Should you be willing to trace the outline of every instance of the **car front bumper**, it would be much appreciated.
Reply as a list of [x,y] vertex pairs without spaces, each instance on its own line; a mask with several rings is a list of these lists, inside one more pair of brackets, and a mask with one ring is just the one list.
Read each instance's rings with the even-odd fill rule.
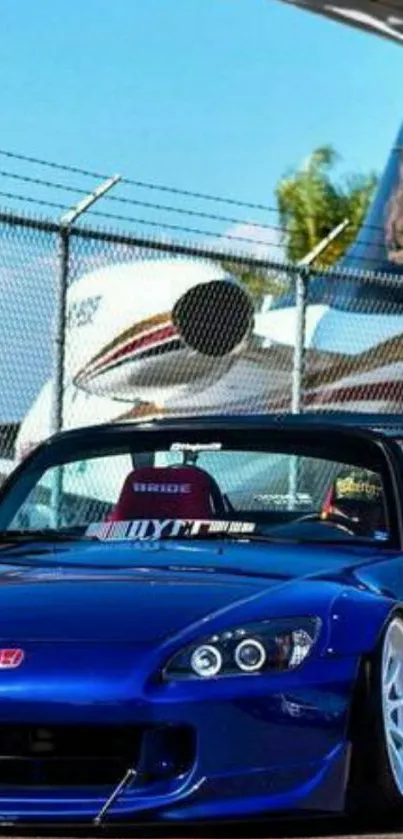
[[[159,764],[157,775],[138,774],[111,800],[118,784],[97,784],[88,773],[88,781],[77,786],[41,785],[40,781],[22,785],[7,783],[7,772],[3,768],[0,786],[0,824],[62,822],[82,823],[93,822],[109,800],[104,820],[180,822],[239,818],[287,812],[340,812],[344,808],[350,751],[348,728],[350,707],[359,664],[358,658],[340,658],[311,660],[299,671],[255,678],[247,676],[217,680],[150,686],[136,697],[129,682],[109,686],[90,695],[84,687],[69,699],[67,685],[54,692],[15,694],[7,700],[0,696],[0,723],[4,727],[29,723],[50,727],[57,725],[70,726],[114,725],[149,726],[163,732],[180,730],[192,732],[192,748],[180,770],[176,755],[183,750],[181,741],[163,753],[157,744],[153,754],[147,754],[148,767]],[[37,767],[47,758],[40,755],[30,759]],[[137,756],[132,765],[135,770],[139,769]],[[0,769],[2,760],[0,736]]]

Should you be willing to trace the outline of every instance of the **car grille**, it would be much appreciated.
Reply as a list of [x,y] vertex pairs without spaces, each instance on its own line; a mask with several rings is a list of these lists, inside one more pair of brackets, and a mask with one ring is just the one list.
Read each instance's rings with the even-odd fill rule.
[[39,726],[25,725],[0,725],[0,787],[68,787],[116,785],[131,766],[138,771],[138,783],[146,783],[180,776],[190,769],[194,759],[194,740],[191,730],[183,726],[164,726],[156,727],[134,726],[91,726],[87,725]]

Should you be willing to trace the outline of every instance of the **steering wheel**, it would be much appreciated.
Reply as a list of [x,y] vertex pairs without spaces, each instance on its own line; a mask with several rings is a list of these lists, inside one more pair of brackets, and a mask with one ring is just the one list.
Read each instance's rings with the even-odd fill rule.
[[333,526],[346,532],[351,535],[358,535],[359,527],[354,528],[354,524],[350,518],[342,514],[332,513],[327,514],[326,519],[322,518],[321,513],[312,513],[314,514],[309,514],[297,519],[297,523],[306,521],[315,522],[320,522],[321,524]]

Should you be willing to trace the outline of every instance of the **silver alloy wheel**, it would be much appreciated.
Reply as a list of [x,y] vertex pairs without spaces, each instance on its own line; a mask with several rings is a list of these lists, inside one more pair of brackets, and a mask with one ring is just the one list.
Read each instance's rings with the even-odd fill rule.
[[390,768],[399,792],[403,797],[403,620],[399,617],[395,617],[391,621],[386,631],[383,644],[381,669],[382,709],[386,746],[390,764]]

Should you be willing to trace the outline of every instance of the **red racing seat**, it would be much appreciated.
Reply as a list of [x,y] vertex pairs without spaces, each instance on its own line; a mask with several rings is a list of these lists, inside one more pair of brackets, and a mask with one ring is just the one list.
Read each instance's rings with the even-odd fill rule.
[[135,468],[126,478],[115,508],[108,517],[108,521],[125,521],[142,518],[199,519],[209,519],[218,513],[223,513],[224,504],[218,486],[208,473],[196,466],[147,467]]

